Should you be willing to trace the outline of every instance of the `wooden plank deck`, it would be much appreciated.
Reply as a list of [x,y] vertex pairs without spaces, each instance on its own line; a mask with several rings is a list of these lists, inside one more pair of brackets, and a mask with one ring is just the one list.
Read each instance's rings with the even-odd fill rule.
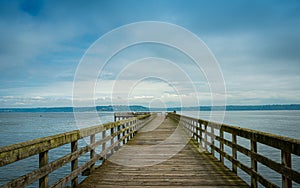
[[[187,142],[182,142],[183,137],[178,139],[179,135],[175,130],[184,135],[183,130],[180,129],[172,119],[164,119],[164,116],[158,116],[151,122],[138,132],[136,136],[118,151],[113,154],[109,159],[105,161],[103,165],[97,169],[78,186],[84,188],[113,187],[139,187],[143,186],[150,187],[161,187],[165,186],[172,187],[181,187],[185,186],[192,187],[249,187],[247,184],[228,169],[223,166],[219,161],[214,158],[207,152],[201,149],[195,141],[191,140],[187,140]],[[180,148],[179,152],[175,151]]]

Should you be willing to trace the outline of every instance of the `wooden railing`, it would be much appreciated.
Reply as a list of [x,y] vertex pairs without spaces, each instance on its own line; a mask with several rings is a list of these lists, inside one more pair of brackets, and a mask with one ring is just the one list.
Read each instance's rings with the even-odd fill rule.
[[[300,182],[300,172],[292,168],[292,154],[296,157],[300,157],[300,140],[280,136],[253,130],[206,121],[172,113],[169,113],[168,116],[173,119],[179,122],[180,125],[184,126],[188,133],[205,149],[224,164],[224,157],[231,163],[231,170],[237,174],[237,168],[239,168],[251,177],[251,187],[258,188],[258,182],[265,187],[279,187],[279,186],[265,178],[258,170],[258,162],[264,165],[282,175],[282,187],[292,187],[292,182],[296,182],[299,186]],[[260,154],[257,150],[258,143],[266,145],[270,147],[280,149],[277,151],[281,152],[281,160],[280,163]],[[250,158],[250,162],[251,166],[246,165],[242,160],[238,159],[238,152]],[[251,143],[249,148],[243,146],[236,141],[241,138],[248,140]],[[228,146],[231,150],[231,154],[224,150],[224,145]],[[223,135],[227,133],[227,138]],[[216,157],[215,153],[219,153]]]
[[[24,187],[39,180],[39,187],[43,188],[50,187],[62,187],[71,181],[71,187],[76,187],[78,184],[78,176],[82,173],[86,173],[92,171],[95,167],[96,162],[101,159],[103,160],[129,141],[140,127],[144,125],[144,122],[148,120],[151,115],[150,113],[115,122],[73,131],[42,138],[16,144],[0,148],[0,168],[7,165],[34,155],[39,155],[39,168],[28,173],[1,186],[1,188],[16,187]],[[48,175],[52,172],[62,167],[71,162],[71,172],[49,187]],[[64,156],[49,163],[48,159],[49,151],[56,148],[70,143],[71,153]],[[91,158],[82,165],[78,167],[78,158],[89,152]],[[89,145],[79,148],[78,145],[78,141],[87,137],[90,141]],[[96,154],[95,150],[99,147],[101,148],[101,152]],[[96,135],[102,139],[96,140]]]

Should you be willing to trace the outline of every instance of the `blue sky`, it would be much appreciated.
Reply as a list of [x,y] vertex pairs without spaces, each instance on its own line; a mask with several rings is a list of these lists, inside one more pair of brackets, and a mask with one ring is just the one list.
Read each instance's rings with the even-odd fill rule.
[[[116,1],[112,0],[102,1],[44,1],[26,0],[22,1],[4,0],[0,2],[0,107],[30,107],[71,106],[73,81],[77,66],[85,52],[99,37],[112,30],[123,25],[143,21],[161,21],[179,25],[194,33],[203,40],[215,56],[221,68],[226,86],[226,92],[227,104],[281,104],[300,103],[300,2],[296,0],[284,1],[245,1],[223,1],[219,0],[203,1],[163,0],[159,1],[133,0]],[[148,106],[152,103],[170,106],[178,105],[180,96],[174,94],[174,90],[164,81],[145,81],[134,89],[130,104],[140,104]],[[110,86],[115,79],[114,72],[122,61],[116,57],[109,65],[106,71],[106,77],[99,82],[95,101],[95,105],[102,105],[111,104],[112,97],[116,98],[113,104],[124,104],[123,98],[129,95],[116,92],[116,96],[112,96]],[[181,55],[166,48],[148,45],[128,49],[123,55],[128,61],[134,54],[138,54],[142,57],[153,56],[171,59]],[[209,89],[204,77],[191,71],[194,82],[199,77],[198,95],[201,101],[201,105],[211,105]],[[187,94],[192,92],[181,84],[177,89],[186,89],[183,98],[188,101],[186,105],[194,105],[192,96]],[[169,74],[170,78],[176,79],[176,75]],[[124,77],[124,81],[132,77]],[[148,65],[152,65],[151,60]]]

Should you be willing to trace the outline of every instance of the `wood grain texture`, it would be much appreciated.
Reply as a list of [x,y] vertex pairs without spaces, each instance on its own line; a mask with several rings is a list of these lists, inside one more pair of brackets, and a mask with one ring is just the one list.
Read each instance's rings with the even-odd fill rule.
[[[131,146],[142,147],[141,151],[136,153],[128,147],[123,147],[112,155],[110,159],[106,160],[102,166],[97,169],[78,186],[84,188],[113,187],[139,187],[143,186],[152,187],[181,187],[185,186],[190,187],[249,187],[246,183],[225,167],[216,159],[212,155],[205,151],[192,139],[187,142],[180,151],[168,159],[155,165],[143,166],[138,164],[143,164],[147,161],[154,161],[164,157],[169,154],[174,145],[183,144],[174,138],[174,142],[163,142],[173,134],[178,125],[171,119],[166,119],[162,116],[157,116],[157,118],[140,130],[136,136],[125,145]],[[160,144],[160,149],[152,153],[147,151]],[[127,165],[121,165],[121,161],[124,164],[129,161],[134,162],[137,166]],[[112,161],[118,161],[114,164]],[[156,126],[158,122],[160,125]]]

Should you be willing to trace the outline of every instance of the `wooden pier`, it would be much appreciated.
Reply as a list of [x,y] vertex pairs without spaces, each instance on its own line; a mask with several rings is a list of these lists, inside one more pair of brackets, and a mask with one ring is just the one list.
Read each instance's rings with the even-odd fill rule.
[[[151,147],[160,144],[170,136],[172,135],[177,127],[177,123],[171,119],[167,119],[164,121],[158,121],[166,118],[163,116],[158,116],[143,129],[148,130],[154,127],[154,131],[149,131],[138,133],[135,138],[130,141],[122,148],[118,151],[100,167],[87,178],[83,182],[79,187],[99,188],[102,187],[120,187],[125,186],[136,187],[149,186],[158,187],[162,186],[193,187],[217,186],[228,187],[249,187],[246,183],[236,176],[233,172],[226,168],[216,159],[211,156],[210,153],[200,149],[199,144],[192,140],[188,141],[185,147],[169,159],[164,157],[169,154],[169,151],[173,144],[182,144],[181,142],[169,143],[158,146],[163,148],[158,151]],[[140,146],[146,148],[138,153],[131,153],[136,150],[130,148],[140,148]],[[157,123],[162,123],[156,129]],[[147,160],[151,161],[149,164]],[[127,145],[132,147],[128,148]]]
[[[70,182],[70,187],[139,187],[143,186],[152,187],[168,186],[175,187],[185,186],[192,187],[285,187],[300,186],[299,164],[292,165],[294,159],[300,156],[300,140],[288,138],[238,127],[215,123],[176,114],[168,112],[168,116],[146,113],[128,114],[116,114],[115,120],[119,121],[114,122],[29,141],[0,148],[0,167],[8,165],[35,155],[39,155],[38,168],[5,184],[0,186],[1,188],[16,187],[25,187],[36,181],[39,181],[39,187],[65,187]],[[259,162],[282,176],[281,186],[269,180],[260,173],[258,167]],[[257,144],[262,144],[277,149],[281,157],[281,161],[275,161],[259,153]],[[53,184],[49,185],[49,174],[64,166],[71,163],[70,172]],[[70,143],[70,153],[55,160],[49,161],[49,151]],[[250,181],[246,182],[238,176],[238,171],[242,171],[249,176]],[[79,157],[89,152],[89,159],[79,165]],[[249,158],[250,166],[238,157],[242,154]],[[249,147],[239,144],[241,138],[248,141]],[[78,144],[81,139],[89,140],[84,147]],[[82,175],[89,176],[80,183],[78,177]],[[225,167],[225,158],[229,164],[231,168]],[[103,162],[97,166],[99,160]]]

